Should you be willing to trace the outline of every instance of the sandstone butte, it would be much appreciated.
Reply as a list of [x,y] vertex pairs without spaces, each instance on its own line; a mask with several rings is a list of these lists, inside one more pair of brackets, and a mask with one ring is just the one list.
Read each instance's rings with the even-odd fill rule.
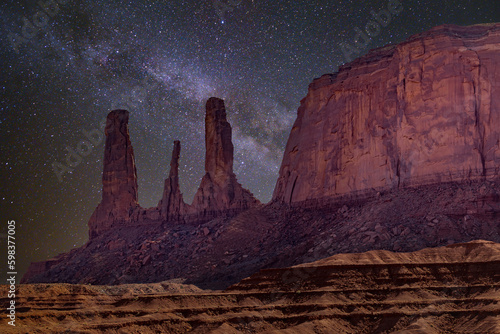
[[307,96],[301,101],[296,120],[290,133],[272,200],[295,204],[307,202],[318,203],[331,198],[349,194],[364,194],[389,188],[455,181],[498,178],[500,167],[500,23],[464,27],[444,25],[411,37],[401,44],[381,48],[340,67],[338,72],[324,75],[310,84]]
[[107,117],[102,199],[89,222],[89,242],[83,246],[44,262],[32,263],[22,282],[113,284],[155,282],[180,278],[204,288],[224,288],[264,268],[292,266],[321,259],[330,255],[381,249],[396,251],[411,251],[479,239],[500,242],[500,177],[500,66],[500,23],[463,27],[444,25],[411,37],[403,43],[373,50],[365,56],[340,67],[337,73],[325,75],[311,83],[307,96],[302,101],[288,141],[271,203],[262,205],[238,183],[233,172],[233,143],[223,100],[211,97],[206,103],[206,147],[205,174],[191,206],[185,203],[180,192],[178,168],[181,149],[179,141],[174,143],[170,173],[165,182],[164,193],[157,207],[145,209],[137,204],[137,179],[133,152],[128,133],[128,112],[123,110],[112,111]]

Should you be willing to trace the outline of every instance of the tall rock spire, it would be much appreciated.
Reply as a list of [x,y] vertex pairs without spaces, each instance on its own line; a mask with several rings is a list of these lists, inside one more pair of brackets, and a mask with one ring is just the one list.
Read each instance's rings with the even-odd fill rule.
[[128,223],[131,218],[133,210],[138,208],[138,194],[137,175],[133,150],[129,136],[128,125],[129,113],[125,110],[113,110],[108,115],[105,130],[106,138],[104,158],[104,166],[102,180],[103,185],[102,192],[102,200],[92,215],[89,221],[89,235],[91,239],[106,230],[118,225]]
[[215,214],[229,210],[242,210],[256,205],[260,202],[255,199],[252,193],[239,184],[233,171],[233,154],[234,148],[232,142],[232,132],[231,125],[227,122],[224,101],[218,98],[212,97],[206,102],[205,130],[206,152],[205,169],[206,173],[194,198],[193,205],[193,210],[199,214],[206,215],[211,213]]
[[179,220],[182,215],[186,213],[186,204],[184,203],[182,194],[179,185],[179,176],[178,171],[181,146],[179,141],[174,141],[174,146],[171,159],[169,176],[165,181],[163,196],[158,205],[163,220]]
[[232,130],[231,125],[227,122],[224,101],[221,99],[211,97],[206,104],[205,127],[205,139],[206,151],[205,168],[206,172],[212,175],[224,175],[228,176],[233,174],[233,158],[234,148],[232,142]]

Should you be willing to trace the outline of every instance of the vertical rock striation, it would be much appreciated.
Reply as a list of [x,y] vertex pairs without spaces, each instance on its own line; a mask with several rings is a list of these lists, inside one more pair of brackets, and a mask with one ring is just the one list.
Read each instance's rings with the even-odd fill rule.
[[102,192],[102,200],[92,215],[89,221],[89,236],[91,240],[102,232],[108,230],[113,227],[129,223],[133,216],[133,213],[139,208],[138,203],[138,194],[137,175],[133,150],[129,136],[128,127],[129,113],[125,110],[113,110],[108,115],[105,130],[106,138],[104,158],[104,166],[102,180],[103,185]]
[[165,181],[163,196],[158,205],[161,215],[162,220],[167,221],[179,220],[182,219],[182,215],[186,214],[186,204],[184,203],[182,194],[180,190],[179,181],[179,173],[178,175],[180,152],[181,148],[180,141],[174,141],[174,146],[171,159],[169,176]]
[[415,36],[400,44],[374,50],[367,55],[341,67],[337,73],[325,75],[313,81],[306,96],[301,102],[296,121],[289,136],[273,198],[284,203],[317,202],[342,195],[371,192],[375,189],[388,189],[403,186],[415,186],[442,182],[498,178],[500,168],[500,66],[500,23],[463,27],[444,25]]
[[202,216],[209,216],[218,213],[230,210],[242,210],[256,205],[259,203],[250,192],[239,184],[233,171],[233,157],[232,130],[230,124],[227,122],[224,101],[220,99],[212,97],[206,102],[205,133],[206,148],[205,169],[206,173],[202,180],[199,188],[196,194],[192,205],[194,212]]

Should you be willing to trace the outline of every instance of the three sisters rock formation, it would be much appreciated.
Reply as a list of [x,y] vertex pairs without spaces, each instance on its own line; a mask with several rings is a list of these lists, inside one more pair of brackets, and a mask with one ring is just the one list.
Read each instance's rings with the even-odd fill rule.
[[211,98],[206,102],[205,133],[206,148],[205,169],[205,174],[191,206],[185,203],[179,186],[179,175],[178,171],[181,146],[179,141],[175,141],[171,160],[169,177],[165,181],[163,196],[156,208],[142,209],[138,203],[138,195],[137,175],[133,150],[129,136],[128,127],[128,110],[115,110],[109,113],[105,129],[106,138],[104,160],[102,199],[89,221],[89,235],[91,239],[112,228],[134,225],[155,221],[188,222],[193,220],[199,222],[224,214],[233,214],[255,206],[260,203],[251,192],[243,188],[237,180],[233,170],[233,158],[232,129],[226,118],[226,112],[223,99]]

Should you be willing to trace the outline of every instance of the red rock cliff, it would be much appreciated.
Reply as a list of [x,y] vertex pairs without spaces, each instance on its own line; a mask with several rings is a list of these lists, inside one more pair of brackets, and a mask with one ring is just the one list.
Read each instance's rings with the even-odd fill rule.
[[102,180],[103,185],[102,192],[102,200],[92,215],[89,221],[89,236],[91,239],[103,231],[115,226],[128,224],[133,217],[132,213],[138,209],[138,194],[137,175],[133,150],[129,137],[128,126],[129,113],[125,110],[114,110],[108,114],[105,130],[106,137],[104,159],[104,166]]
[[404,43],[374,50],[367,55],[341,67],[337,73],[322,76],[311,84],[307,95],[302,101],[286,147],[273,199],[288,203],[329,198],[347,194],[368,192],[375,189],[482,178],[498,178],[500,163],[500,23],[465,27],[446,25],[412,37]]

